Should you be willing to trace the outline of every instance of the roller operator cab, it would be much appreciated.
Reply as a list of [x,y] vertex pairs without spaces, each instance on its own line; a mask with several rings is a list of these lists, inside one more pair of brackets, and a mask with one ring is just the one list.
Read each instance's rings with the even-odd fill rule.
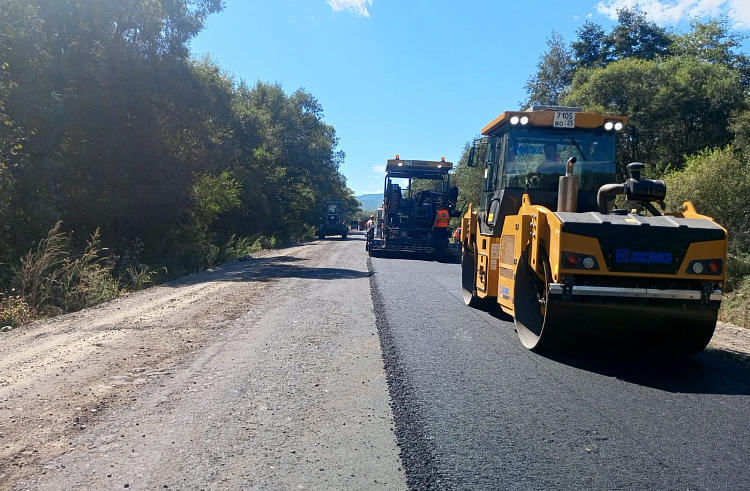
[[[686,201],[679,213],[662,213],[666,187],[664,181],[641,178],[642,163],[629,164],[630,179],[616,184],[616,135],[627,124],[627,118],[582,112],[580,108],[534,107],[525,112],[505,112],[485,127],[470,152],[469,165],[483,168],[480,203],[471,205],[461,221],[462,285],[465,302],[471,306],[497,302],[513,318],[522,345],[536,351],[608,346],[675,356],[690,356],[703,350],[713,336],[726,273],[727,231]],[[643,212],[614,209],[616,195],[624,195],[628,202],[639,205]]]
[[366,247],[372,257],[397,257],[438,260],[452,262],[459,262],[461,255],[460,244],[451,243],[450,217],[460,217],[462,213],[455,208],[459,190],[450,184],[450,174],[453,164],[443,159],[439,161],[401,160],[397,154],[396,158],[387,161],[382,214],[379,208],[377,224],[368,231]]
[[319,239],[323,239],[328,236],[340,235],[342,239],[347,239],[347,234],[349,229],[347,223],[343,218],[342,203],[337,201],[326,201],[323,206],[323,217],[317,232]]

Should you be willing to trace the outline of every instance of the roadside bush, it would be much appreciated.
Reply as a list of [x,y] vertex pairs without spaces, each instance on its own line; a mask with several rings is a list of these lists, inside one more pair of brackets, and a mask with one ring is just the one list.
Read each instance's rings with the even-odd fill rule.
[[747,278],[750,277],[750,254],[746,253],[742,253],[734,255],[730,254],[728,258],[727,271],[726,291],[731,291],[739,288],[740,284]]
[[66,311],[75,311],[85,308],[116,298],[119,293],[118,281],[111,275],[111,269],[103,264],[103,259],[101,255],[106,249],[100,247],[100,232],[98,228],[91,237],[81,257],[75,259],[67,258],[63,261],[62,272],[61,292],[62,302],[61,308]]
[[739,284],[735,290],[724,295],[720,312],[720,319],[746,328],[750,328],[750,276],[746,276]]
[[[138,264],[127,267],[122,279],[125,281],[127,290],[132,291],[139,291],[144,289],[154,283],[154,277],[158,275],[157,271],[150,270],[147,266]],[[166,268],[162,268],[166,271]]]
[[21,260],[21,266],[16,271],[15,282],[18,286],[18,296],[28,308],[31,316],[50,315],[79,310],[115,298],[119,293],[118,283],[111,273],[111,268],[104,265],[101,253],[107,250],[100,247],[100,238],[99,229],[93,233],[81,255],[76,258],[71,257],[71,236],[62,230],[62,225],[59,221],[50,231],[45,239],[41,240],[35,249],[30,250]]
[[21,326],[33,320],[33,317],[30,308],[20,296],[11,295],[7,296],[0,293],[0,332]]
[[685,167],[682,171],[673,171],[664,177],[667,183],[667,193],[666,204],[671,211],[680,210],[683,201],[692,201],[699,213],[710,216],[718,223],[726,228],[729,234],[729,247],[731,253],[739,253],[750,252],[750,165],[732,146],[721,149],[705,150],[694,156],[688,158]]
[[237,238],[234,234],[229,240],[225,248],[224,257],[224,261],[230,261],[261,250],[262,246],[257,241],[253,241],[251,237],[243,237]]
[[16,281],[19,288],[19,295],[34,313],[38,312],[43,304],[51,302],[54,297],[56,288],[60,285],[63,268],[63,264],[69,253],[69,236],[62,231],[62,223],[58,222],[49,232],[46,238],[40,241],[35,250],[30,250],[21,260],[21,267],[15,271]]

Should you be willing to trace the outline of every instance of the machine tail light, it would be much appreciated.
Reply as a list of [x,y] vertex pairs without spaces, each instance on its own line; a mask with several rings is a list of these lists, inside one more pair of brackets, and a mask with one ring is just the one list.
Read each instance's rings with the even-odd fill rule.
[[709,259],[707,260],[694,260],[690,262],[687,268],[687,273],[699,275],[719,275],[722,273],[723,265],[723,259]]
[[598,263],[595,257],[591,255],[569,252],[563,252],[563,255],[565,263],[564,267],[571,269],[599,270]]

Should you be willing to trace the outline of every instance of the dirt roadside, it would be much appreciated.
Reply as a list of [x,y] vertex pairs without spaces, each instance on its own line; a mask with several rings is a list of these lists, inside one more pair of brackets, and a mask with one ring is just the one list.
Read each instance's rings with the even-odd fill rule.
[[750,330],[735,325],[722,322],[718,322],[712,339],[707,349],[712,349],[721,350],[739,362],[745,362],[750,363]]
[[398,456],[371,300],[362,241],[337,242],[325,241],[262,254],[119,299],[102,306],[19,329],[0,337],[0,489],[137,489],[374,489],[406,489]]

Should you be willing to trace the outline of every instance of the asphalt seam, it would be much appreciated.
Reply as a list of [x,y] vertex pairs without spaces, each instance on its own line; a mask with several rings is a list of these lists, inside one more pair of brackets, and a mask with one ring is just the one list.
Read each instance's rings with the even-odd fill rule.
[[378,288],[371,258],[367,259],[367,267],[370,274],[370,286],[377,330],[378,330],[394,422],[396,438],[409,489],[416,491],[429,491],[433,490],[450,491],[455,488],[439,469],[436,457],[437,453],[433,443],[427,434],[423,409],[415,396],[416,392],[403,361],[391,327],[387,320],[386,307]]

